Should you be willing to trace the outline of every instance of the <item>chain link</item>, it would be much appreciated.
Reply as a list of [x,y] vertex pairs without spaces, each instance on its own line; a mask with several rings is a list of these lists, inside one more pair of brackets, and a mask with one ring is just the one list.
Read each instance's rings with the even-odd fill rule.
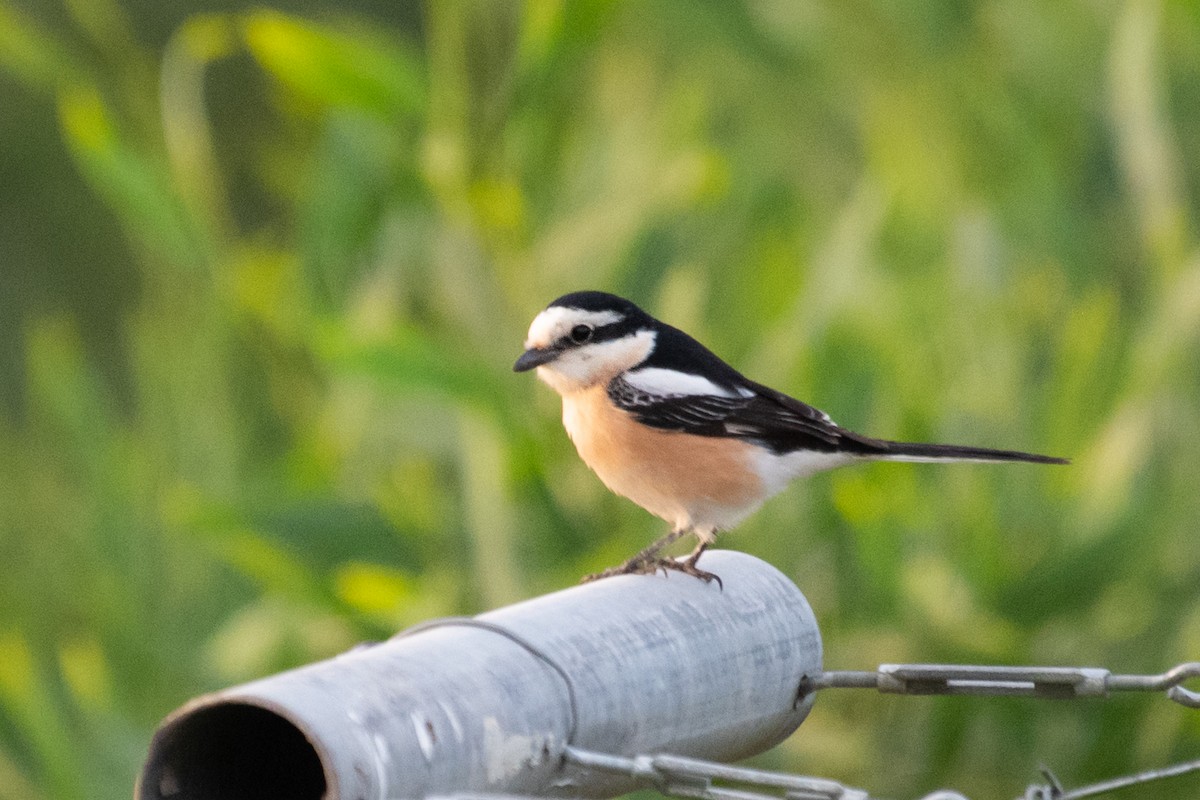
[[1080,667],[1021,667],[921,664],[884,664],[875,671],[830,671],[802,677],[797,700],[817,690],[831,688],[869,688],[884,693],[915,695],[985,695],[1024,696],[1055,699],[1083,697],[1106,697],[1115,692],[1165,692],[1168,699],[1190,708],[1200,708],[1200,694],[1181,685],[1186,681],[1200,676],[1200,662],[1187,662],[1159,675],[1114,675],[1107,669]]
[[[1189,708],[1200,708],[1200,694],[1183,686],[1185,682],[1200,677],[1200,662],[1187,662],[1158,675],[1114,675],[1107,669],[1066,667],[1021,667],[920,664],[883,664],[875,671],[829,671],[802,677],[797,696],[798,702],[817,690],[835,688],[864,688],[892,694],[1020,696],[1057,699],[1106,697],[1115,692],[1164,692],[1169,699]],[[580,769],[625,776],[664,795],[689,800],[874,800],[867,791],[827,779],[737,766],[666,754],[620,756],[568,746],[563,753],[564,762]],[[1043,768],[1045,783],[1029,785],[1019,800],[1082,800],[1118,790],[1200,770],[1200,759],[1067,790],[1049,770]],[[465,793],[424,800],[537,800],[515,796]],[[921,800],[969,800],[959,792],[943,789],[924,796]]]
[[1028,786],[1025,794],[1018,800],[1080,800],[1105,794],[1133,786],[1146,784],[1154,781],[1200,771],[1200,760],[1181,763],[1164,768],[1149,770],[1131,775],[1116,778],[1066,791],[1055,776],[1045,767],[1042,771],[1047,780],[1046,784]]
[[[872,800],[867,792],[832,780],[742,767],[671,755],[647,755],[623,757],[570,747],[565,752],[565,762],[578,767],[627,776],[668,796],[698,800],[837,800]],[[714,781],[738,785],[734,788],[718,785]]]
[[[879,800],[867,791],[827,779],[735,766],[697,759],[662,754],[625,757],[568,747],[564,754],[565,762],[579,768],[630,777],[644,787],[655,789],[664,795],[689,800]],[[1018,800],[1082,800],[1123,789],[1193,772],[1200,772],[1200,759],[1067,790],[1049,770],[1042,768],[1046,783],[1029,785]],[[941,789],[925,796],[920,800],[969,800],[954,790]]]

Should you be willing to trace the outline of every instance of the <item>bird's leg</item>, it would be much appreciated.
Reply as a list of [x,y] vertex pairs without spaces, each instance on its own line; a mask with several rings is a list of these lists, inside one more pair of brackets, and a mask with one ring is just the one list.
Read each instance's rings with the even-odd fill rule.
[[667,568],[666,563],[675,564],[673,560],[657,558],[657,554],[664,548],[676,541],[687,533],[687,529],[680,529],[673,530],[650,545],[619,566],[613,567],[596,574],[586,575],[581,582],[588,582],[617,575],[638,573],[655,572],[659,567]]
[[644,564],[654,559],[660,551],[684,536],[688,532],[687,529],[681,528],[672,530],[671,532],[657,540],[627,561],[624,566],[628,566],[636,564]]
[[698,578],[707,583],[715,580],[723,591],[723,582],[716,574],[700,569],[695,565],[699,558],[711,544],[711,537],[698,535],[698,544],[686,559],[680,560],[657,556],[661,550],[684,535],[687,530],[675,530],[658,540],[621,565],[596,574],[585,576],[582,583],[623,574],[642,574],[656,572],[661,568],[664,572],[675,571]]

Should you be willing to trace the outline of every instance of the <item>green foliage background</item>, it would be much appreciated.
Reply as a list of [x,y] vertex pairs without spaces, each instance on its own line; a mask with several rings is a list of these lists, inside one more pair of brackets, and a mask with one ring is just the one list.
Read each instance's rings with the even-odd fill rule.
[[[1072,468],[883,465],[826,475],[792,488],[722,542],[770,560],[805,589],[822,624],[831,669],[909,661],[1089,665],[1149,673],[1200,656],[1200,258],[1196,237],[1200,163],[1200,28],[1196,6],[1181,0],[612,2],[283,3],[255,8],[203,0],[0,0],[0,728],[0,798],[127,798],[154,723],[189,696],[319,658],[434,615],[469,613],[560,587],[623,558],[662,532],[662,523],[605,491],[572,452],[552,392],[510,369],[531,316],[559,293],[592,286],[625,294],[700,338],[749,374],[827,409],[843,424],[875,435],[1030,449],[1075,457]],[[1069,704],[830,693],[793,737],[759,763],[835,778],[901,799],[948,784],[976,798],[1015,797],[1046,762],[1070,785],[1200,755],[1200,716],[1153,696]],[[1195,797],[1200,784],[1179,779],[1154,796]]]

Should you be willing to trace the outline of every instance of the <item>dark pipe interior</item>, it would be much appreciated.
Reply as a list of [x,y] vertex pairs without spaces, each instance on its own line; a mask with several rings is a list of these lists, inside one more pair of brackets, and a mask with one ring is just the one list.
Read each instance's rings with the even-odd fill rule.
[[326,791],[326,783],[319,755],[300,730],[281,716],[262,708],[241,704],[220,704],[198,710],[177,720],[156,735],[139,785],[138,800],[260,800],[267,797],[285,800],[322,800]]

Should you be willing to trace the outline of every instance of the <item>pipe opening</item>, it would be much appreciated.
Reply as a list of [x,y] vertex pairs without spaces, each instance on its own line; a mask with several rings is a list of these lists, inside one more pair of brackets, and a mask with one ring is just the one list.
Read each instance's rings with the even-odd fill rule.
[[138,800],[246,800],[274,797],[296,800],[322,800],[326,791],[326,781],[319,755],[300,730],[281,716],[263,708],[242,704],[221,703],[183,716],[156,734],[139,785]]

